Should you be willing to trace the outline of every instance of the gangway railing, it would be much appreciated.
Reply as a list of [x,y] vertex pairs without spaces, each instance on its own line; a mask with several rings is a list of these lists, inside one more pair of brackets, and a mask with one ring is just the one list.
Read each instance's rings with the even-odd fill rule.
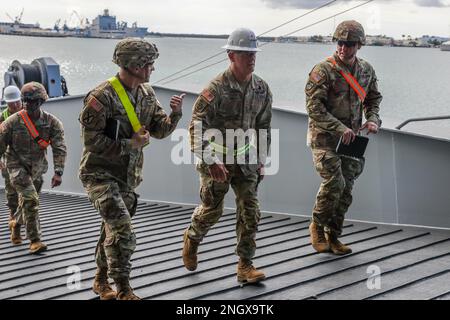
[[446,116],[441,116],[423,117],[411,118],[406,120],[399,125],[395,127],[395,128],[399,130],[406,125],[411,122],[427,121],[438,120],[443,120],[450,119],[450,115],[444,115]]
[[[405,224],[445,228],[450,228],[450,198],[448,192],[450,153],[450,139],[441,138],[394,129],[381,128],[377,135],[372,135],[366,151],[366,160],[364,172],[355,184],[353,195],[354,200],[345,218],[364,221]],[[308,116],[305,112],[274,106],[272,113],[272,140],[270,160],[266,167],[266,177],[258,189],[261,210],[297,215],[310,216],[321,180],[314,167],[310,149],[305,145],[308,126]],[[190,151],[188,127],[190,123],[192,107],[199,93],[187,92],[183,104],[183,116],[171,136],[163,140],[151,139],[152,148],[145,148],[144,179],[136,192],[141,195],[140,199],[197,205],[199,201],[199,178],[195,166],[194,157]],[[42,108],[58,117],[64,125],[65,136],[68,152],[62,185],[57,189],[51,189],[49,184],[53,175],[52,155],[48,155],[49,169],[44,178],[43,190],[87,195],[78,177],[82,148],[78,118],[83,104],[83,95],[48,100]],[[179,94],[179,90],[154,86],[156,95],[166,111],[170,113],[169,102],[172,95]],[[230,191],[225,200],[225,207],[235,208],[234,194]]]

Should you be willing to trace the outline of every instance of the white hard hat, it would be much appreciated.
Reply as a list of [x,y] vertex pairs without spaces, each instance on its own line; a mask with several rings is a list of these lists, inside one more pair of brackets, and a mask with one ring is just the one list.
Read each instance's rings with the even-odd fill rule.
[[237,51],[247,51],[254,52],[261,51],[257,46],[257,40],[254,32],[249,29],[245,28],[239,28],[232,32],[229,37],[226,45],[221,47],[228,50]]
[[15,86],[14,85],[10,85],[4,89],[4,99],[6,103],[17,102],[17,101],[21,100],[21,93],[19,89]]

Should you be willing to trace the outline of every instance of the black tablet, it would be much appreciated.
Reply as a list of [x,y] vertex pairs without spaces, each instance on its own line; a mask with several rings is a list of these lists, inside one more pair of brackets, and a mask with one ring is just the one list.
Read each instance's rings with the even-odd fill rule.
[[362,158],[366,149],[369,139],[368,137],[357,135],[354,140],[354,141],[347,145],[343,144],[342,141],[342,135],[341,137],[336,148],[336,152],[339,154],[349,156],[351,157]]

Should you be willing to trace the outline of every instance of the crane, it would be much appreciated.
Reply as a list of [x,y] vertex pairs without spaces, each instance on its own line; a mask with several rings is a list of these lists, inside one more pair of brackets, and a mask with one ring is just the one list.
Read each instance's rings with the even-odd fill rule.
[[8,18],[12,20],[14,24],[20,24],[21,22],[22,17],[23,15],[24,9],[23,7],[19,15],[14,18],[12,18],[10,14],[6,12],[6,14],[8,17]]
[[60,28],[60,26],[61,18],[60,18],[55,22],[54,26],[54,30],[58,32],[59,32]]
[[79,14],[76,10],[73,10],[71,16],[72,18],[73,14],[78,20],[77,28],[81,29],[85,28],[87,23],[88,23],[88,20],[81,16]]
[[23,7],[18,17],[16,17],[16,23],[20,24],[21,22],[22,17],[23,15],[24,9]]
[[6,12],[7,17],[13,22],[15,22],[14,18],[13,18],[7,13]]

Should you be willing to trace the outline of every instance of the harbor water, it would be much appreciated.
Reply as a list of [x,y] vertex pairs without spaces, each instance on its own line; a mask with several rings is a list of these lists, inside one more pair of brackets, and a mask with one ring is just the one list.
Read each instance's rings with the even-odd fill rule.
[[[384,97],[380,111],[384,126],[392,128],[409,118],[420,117],[450,115],[450,52],[427,48],[373,47],[363,47],[357,55],[373,64],[379,80],[379,87]],[[0,72],[5,72],[13,60],[18,60],[22,63],[29,63],[39,57],[53,57],[60,65],[62,74],[66,79],[70,94],[84,94],[98,84],[117,72],[117,67],[111,61],[113,50],[118,40],[98,39],[22,37],[0,35]],[[308,74],[314,65],[334,52],[335,44],[314,44],[270,43],[262,47],[263,51],[257,54],[256,72],[268,82],[274,95],[274,106],[305,112],[305,100],[304,89]],[[159,49],[160,57],[155,64],[155,70],[151,78],[152,83],[221,51],[221,47],[226,43],[223,39],[171,38],[149,38]],[[184,91],[200,92],[210,79],[227,67],[228,63],[225,61],[184,78],[168,83],[160,82],[156,84]],[[408,124],[404,130],[450,139],[450,120],[434,121]],[[213,63],[227,57],[225,53],[195,68],[186,71],[180,75]],[[1,84],[3,88],[3,78]]]

